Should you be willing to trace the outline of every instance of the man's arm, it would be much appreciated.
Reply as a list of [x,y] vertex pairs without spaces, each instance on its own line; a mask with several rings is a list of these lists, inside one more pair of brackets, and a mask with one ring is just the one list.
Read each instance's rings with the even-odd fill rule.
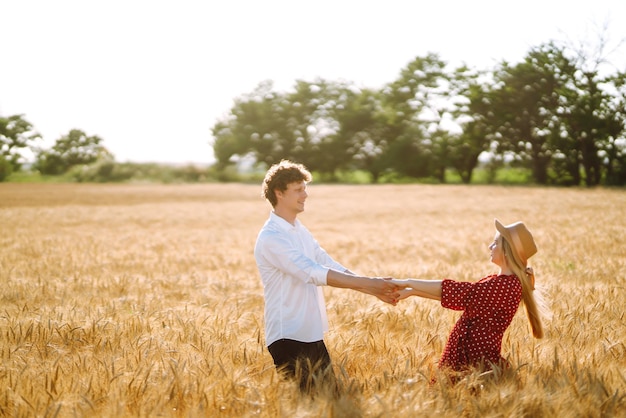
[[395,305],[400,295],[397,290],[402,287],[392,283],[392,281],[387,279],[353,275],[349,273],[343,273],[329,268],[327,276],[327,285],[332,287],[352,289],[375,296],[385,302]]

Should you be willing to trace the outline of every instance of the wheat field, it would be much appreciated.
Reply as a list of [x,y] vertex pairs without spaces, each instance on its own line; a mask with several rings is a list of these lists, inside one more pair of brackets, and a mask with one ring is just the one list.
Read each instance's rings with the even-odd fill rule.
[[503,355],[513,363],[509,371],[484,376],[473,372],[454,386],[441,379],[431,382],[448,333],[460,313],[444,309],[435,301],[411,298],[391,307],[368,295],[345,289],[324,288],[331,328],[325,339],[343,391],[339,397],[301,395],[295,383],[279,379],[263,341],[263,294],[252,251],[257,234],[271,208],[260,196],[260,185],[240,184],[169,185],[0,184],[0,416],[23,417],[154,417],[252,417],[459,417],[601,417],[626,416],[626,192],[622,190],[440,185],[326,185],[312,183],[302,220],[323,247],[339,262],[361,274],[407,278],[475,280],[494,271],[487,247],[494,235],[493,218],[509,223],[522,219],[535,236],[540,252],[530,260],[552,315],[545,323],[546,337],[536,341],[529,331],[522,306],[503,340]]

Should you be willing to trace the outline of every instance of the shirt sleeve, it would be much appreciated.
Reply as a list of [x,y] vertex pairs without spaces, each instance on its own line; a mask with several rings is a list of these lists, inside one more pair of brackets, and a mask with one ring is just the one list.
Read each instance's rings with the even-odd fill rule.
[[467,294],[473,287],[474,283],[470,282],[459,282],[445,278],[442,282],[442,286],[441,305],[446,308],[454,310],[465,310],[467,305],[466,298]]
[[312,283],[318,286],[323,286],[327,285],[327,276],[329,268],[322,265],[316,261],[309,258],[291,244],[288,239],[277,234],[273,234],[263,238],[262,249],[262,255],[266,260],[270,264],[284,273],[297,278],[307,283]]
[[315,241],[316,251],[316,261],[320,264],[327,267],[331,268],[337,271],[342,272],[348,269],[336,261]]

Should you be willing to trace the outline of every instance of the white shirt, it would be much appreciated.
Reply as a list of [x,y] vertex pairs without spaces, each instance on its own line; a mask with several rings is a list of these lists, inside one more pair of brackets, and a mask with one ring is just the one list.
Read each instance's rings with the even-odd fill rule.
[[272,212],[258,235],[254,251],[256,261],[261,277],[264,289],[265,305],[265,338],[267,346],[276,341],[283,338],[306,342],[323,340],[323,334],[329,329],[323,293],[320,286],[325,286],[329,268],[342,272],[347,269],[331,258],[319,245],[308,230],[296,219],[295,226]]

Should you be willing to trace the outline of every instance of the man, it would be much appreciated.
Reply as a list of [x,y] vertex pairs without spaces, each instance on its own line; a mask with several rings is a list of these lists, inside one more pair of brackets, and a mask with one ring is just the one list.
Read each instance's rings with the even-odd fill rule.
[[263,181],[263,195],[271,204],[273,208],[269,218],[258,235],[254,251],[256,261],[264,287],[265,307],[265,337],[267,346],[277,368],[298,379],[303,390],[309,390],[317,372],[323,373],[323,377],[333,377],[329,354],[323,340],[323,333],[329,329],[321,286],[329,286],[352,289],[373,295],[386,302],[395,305],[399,296],[398,288],[387,280],[356,275],[331,258],[297,219],[297,215],[303,211],[307,197],[306,187],[313,177],[303,165],[284,160],[269,169]]

